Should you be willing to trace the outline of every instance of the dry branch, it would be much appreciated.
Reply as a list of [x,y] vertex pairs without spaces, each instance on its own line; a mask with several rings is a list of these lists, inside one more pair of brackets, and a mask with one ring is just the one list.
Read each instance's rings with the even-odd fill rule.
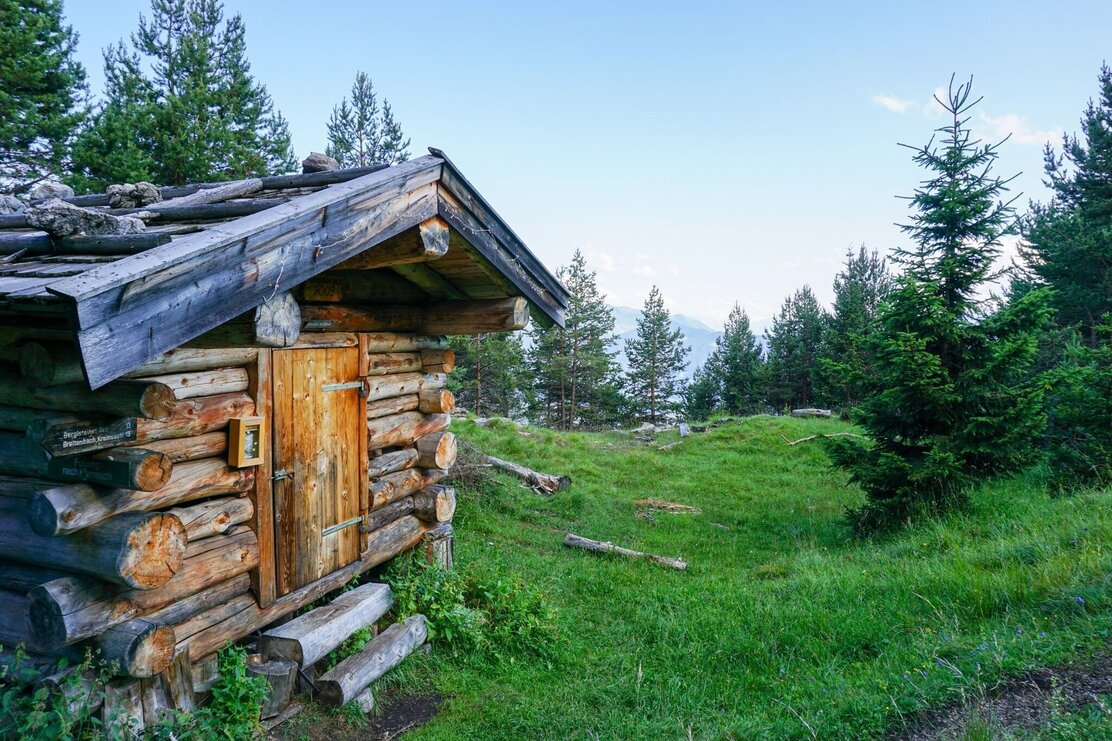
[[540,494],[550,494],[567,489],[571,484],[571,478],[565,475],[556,475],[541,473],[511,462],[487,455],[485,460],[498,469],[508,472],[522,479],[532,488]]
[[865,439],[866,436],[852,433],[841,432],[839,433],[833,433],[818,435],[813,435],[794,440],[789,440],[781,434],[781,436],[790,447],[804,442],[822,438],[852,437],[853,438]]
[[563,542],[565,546],[581,549],[597,553],[613,553],[629,557],[646,559],[667,567],[682,571],[686,570],[688,565],[682,558],[673,558],[656,555],[620,547],[608,542],[601,542],[581,537],[568,532]]

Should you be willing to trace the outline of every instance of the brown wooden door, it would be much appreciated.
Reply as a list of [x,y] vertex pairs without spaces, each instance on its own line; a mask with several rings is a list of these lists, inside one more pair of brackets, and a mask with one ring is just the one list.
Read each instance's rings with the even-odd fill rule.
[[286,594],[359,559],[360,472],[359,434],[366,434],[359,388],[357,348],[322,348],[273,351],[273,454],[277,581],[278,595]]

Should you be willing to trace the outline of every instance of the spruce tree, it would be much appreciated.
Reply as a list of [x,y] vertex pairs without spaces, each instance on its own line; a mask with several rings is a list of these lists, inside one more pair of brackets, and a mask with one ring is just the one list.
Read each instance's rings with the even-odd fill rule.
[[362,167],[374,164],[395,164],[408,160],[410,142],[394,118],[390,103],[384,99],[380,105],[370,77],[360,70],[356,75],[351,91],[351,99],[345,98],[333,110],[327,125],[328,137],[327,154],[337,160],[342,167]]
[[451,337],[451,345],[456,354],[456,366],[450,377],[452,390],[456,393],[459,406],[479,416],[494,415],[516,418],[528,403],[527,390],[528,375],[526,371],[524,350],[521,333],[488,333],[469,336]]
[[819,358],[827,319],[827,315],[808,286],[804,287],[786,299],[780,311],[774,318],[768,337],[768,391],[770,404],[777,410],[810,406],[819,402],[815,391],[819,384]]
[[64,24],[62,0],[0,0],[0,152],[0,194],[22,193],[38,182],[52,175],[59,176],[65,171],[71,140],[86,114],[83,103],[86,92],[84,67],[74,59],[77,37],[70,26]]
[[679,397],[683,389],[683,374],[689,349],[684,343],[684,336],[681,330],[672,326],[670,313],[665,306],[659,289],[654,284],[638,318],[636,336],[625,341],[625,348],[630,367],[627,373],[627,395],[633,412],[640,417],[654,423],[669,416],[677,410]]
[[1035,204],[1023,223],[1024,244],[1022,252],[1036,283],[1054,288],[1052,303],[1057,311],[1056,322],[1061,325],[1079,327],[1088,346],[1098,347],[1098,328],[1104,315],[1112,311],[1112,68],[1102,65],[1097,98],[1090,101],[1081,119],[1081,135],[1064,135],[1060,155],[1048,144],[1045,153],[1046,184],[1052,189],[1052,200],[1046,204]]
[[707,365],[715,385],[715,396],[722,408],[733,414],[746,415],[757,413],[765,406],[767,394],[764,363],[761,349],[752,331],[748,316],[739,304],[735,304],[725,324],[723,333],[716,341],[716,347]]
[[570,304],[565,319],[565,326],[546,329],[536,326],[532,330],[533,345],[529,354],[529,366],[536,383],[536,406],[549,425],[562,429],[577,427],[597,427],[618,422],[624,416],[623,399],[620,392],[619,369],[616,359],[613,313],[598,288],[596,273],[587,268],[584,256],[577,250],[570,265],[558,269],[558,275],[570,293]]
[[99,190],[113,183],[147,180],[167,184],[234,179],[290,171],[296,168],[286,121],[275,111],[267,88],[253,79],[246,55],[245,25],[238,13],[224,21],[222,0],[152,0],[150,21],[142,16],[129,44],[122,42],[105,50],[106,98],[90,125],[77,139],[74,151],[74,186],[86,190]]
[[867,503],[849,514],[857,532],[868,533],[904,522],[917,515],[944,511],[966,502],[970,487],[979,480],[1019,469],[1033,460],[1045,424],[1040,387],[1029,380],[1038,335],[1050,314],[1045,291],[1033,290],[1014,303],[995,310],[977,297],[991,275],[1002,237],[1013,232],[1015,221],[1010,202],[1001,201],[1007,183],[991,173],[999,145],[985,145],[973,139],[967,126],[972,82],[951,87],[942,104],[951,122],[939,131],[943,141],[915,149],[914,159],[929,175],[911,198],[912,219],[902,229],[915,241],[915,248],[897,253],[906,270],[881,314],[879,331],[870,338],[866,394],[858,417],[869,439],[867,444],[846,437],[828,441],[832,457],[866,491]]
[[856,253],[849,249],[843,268],[834,279],[834,301],[823,338],[819,370],[821,385],[821,395],[831,403],[848,411],[862,400],[867,365],[866,340],[875,330],[880,307],[892,288],[892,279],[884,259],[876,251],[868,252],[862,244]]

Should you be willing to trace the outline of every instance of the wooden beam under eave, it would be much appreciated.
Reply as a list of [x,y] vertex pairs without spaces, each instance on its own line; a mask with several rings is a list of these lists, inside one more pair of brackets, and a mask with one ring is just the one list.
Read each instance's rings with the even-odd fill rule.
[[523,330],[529,323],[529,304],[522,296],[489,300],[446,301],[425,305],[388,305],[372,306],[328,305],[307,305],[302,307],[303,332],[375,332],[379,331],[458,335]]
[[412,229],[383,242],[340,264],[336,269],[345,270],[367,270],[432,261],[444,256],[449,249],[449,231],[447,223],[438,217],[432,217],[419,224],[416,229]]
[[413,263],[415,264],[393,266],[391,270],[436,299],[446,299],[463,300],[471,298],[432,267],[423,263]]

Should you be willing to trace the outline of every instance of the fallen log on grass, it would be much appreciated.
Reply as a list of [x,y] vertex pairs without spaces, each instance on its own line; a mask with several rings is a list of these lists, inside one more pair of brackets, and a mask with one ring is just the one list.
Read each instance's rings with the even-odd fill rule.
[[794,446],[804,442],[822,438],[826,439],[842,437],[849,437],[862,439],[866,439],[866,436],[853,433],[841,432],[839,433],[833,433],[818,435],[813,435],[794,440],[789,440],[785,437],[781,436],[789,446]]
[[643,558],[674,569],[682,571],[686,570],[688,565],[682,558],[673,558],[656,555],[620,547],[608,542],[601,542],[581,537],[568,532],[563,542],[565,546],[581,549],[597,553],[611,553],[636,558]]
[[832,410],[814,408],[802,408],[798,409],[793,409],[790,416],[799,418],[804,417],[819,417],[828,418],[832,416]]
[[571,486],[571,478],[565,475],[556,475],[541,473],[512,462],[487,455],[485,460],[498,469],[508,472],[524,480],[528,485],[539,493],[549,494],[564,490]]

